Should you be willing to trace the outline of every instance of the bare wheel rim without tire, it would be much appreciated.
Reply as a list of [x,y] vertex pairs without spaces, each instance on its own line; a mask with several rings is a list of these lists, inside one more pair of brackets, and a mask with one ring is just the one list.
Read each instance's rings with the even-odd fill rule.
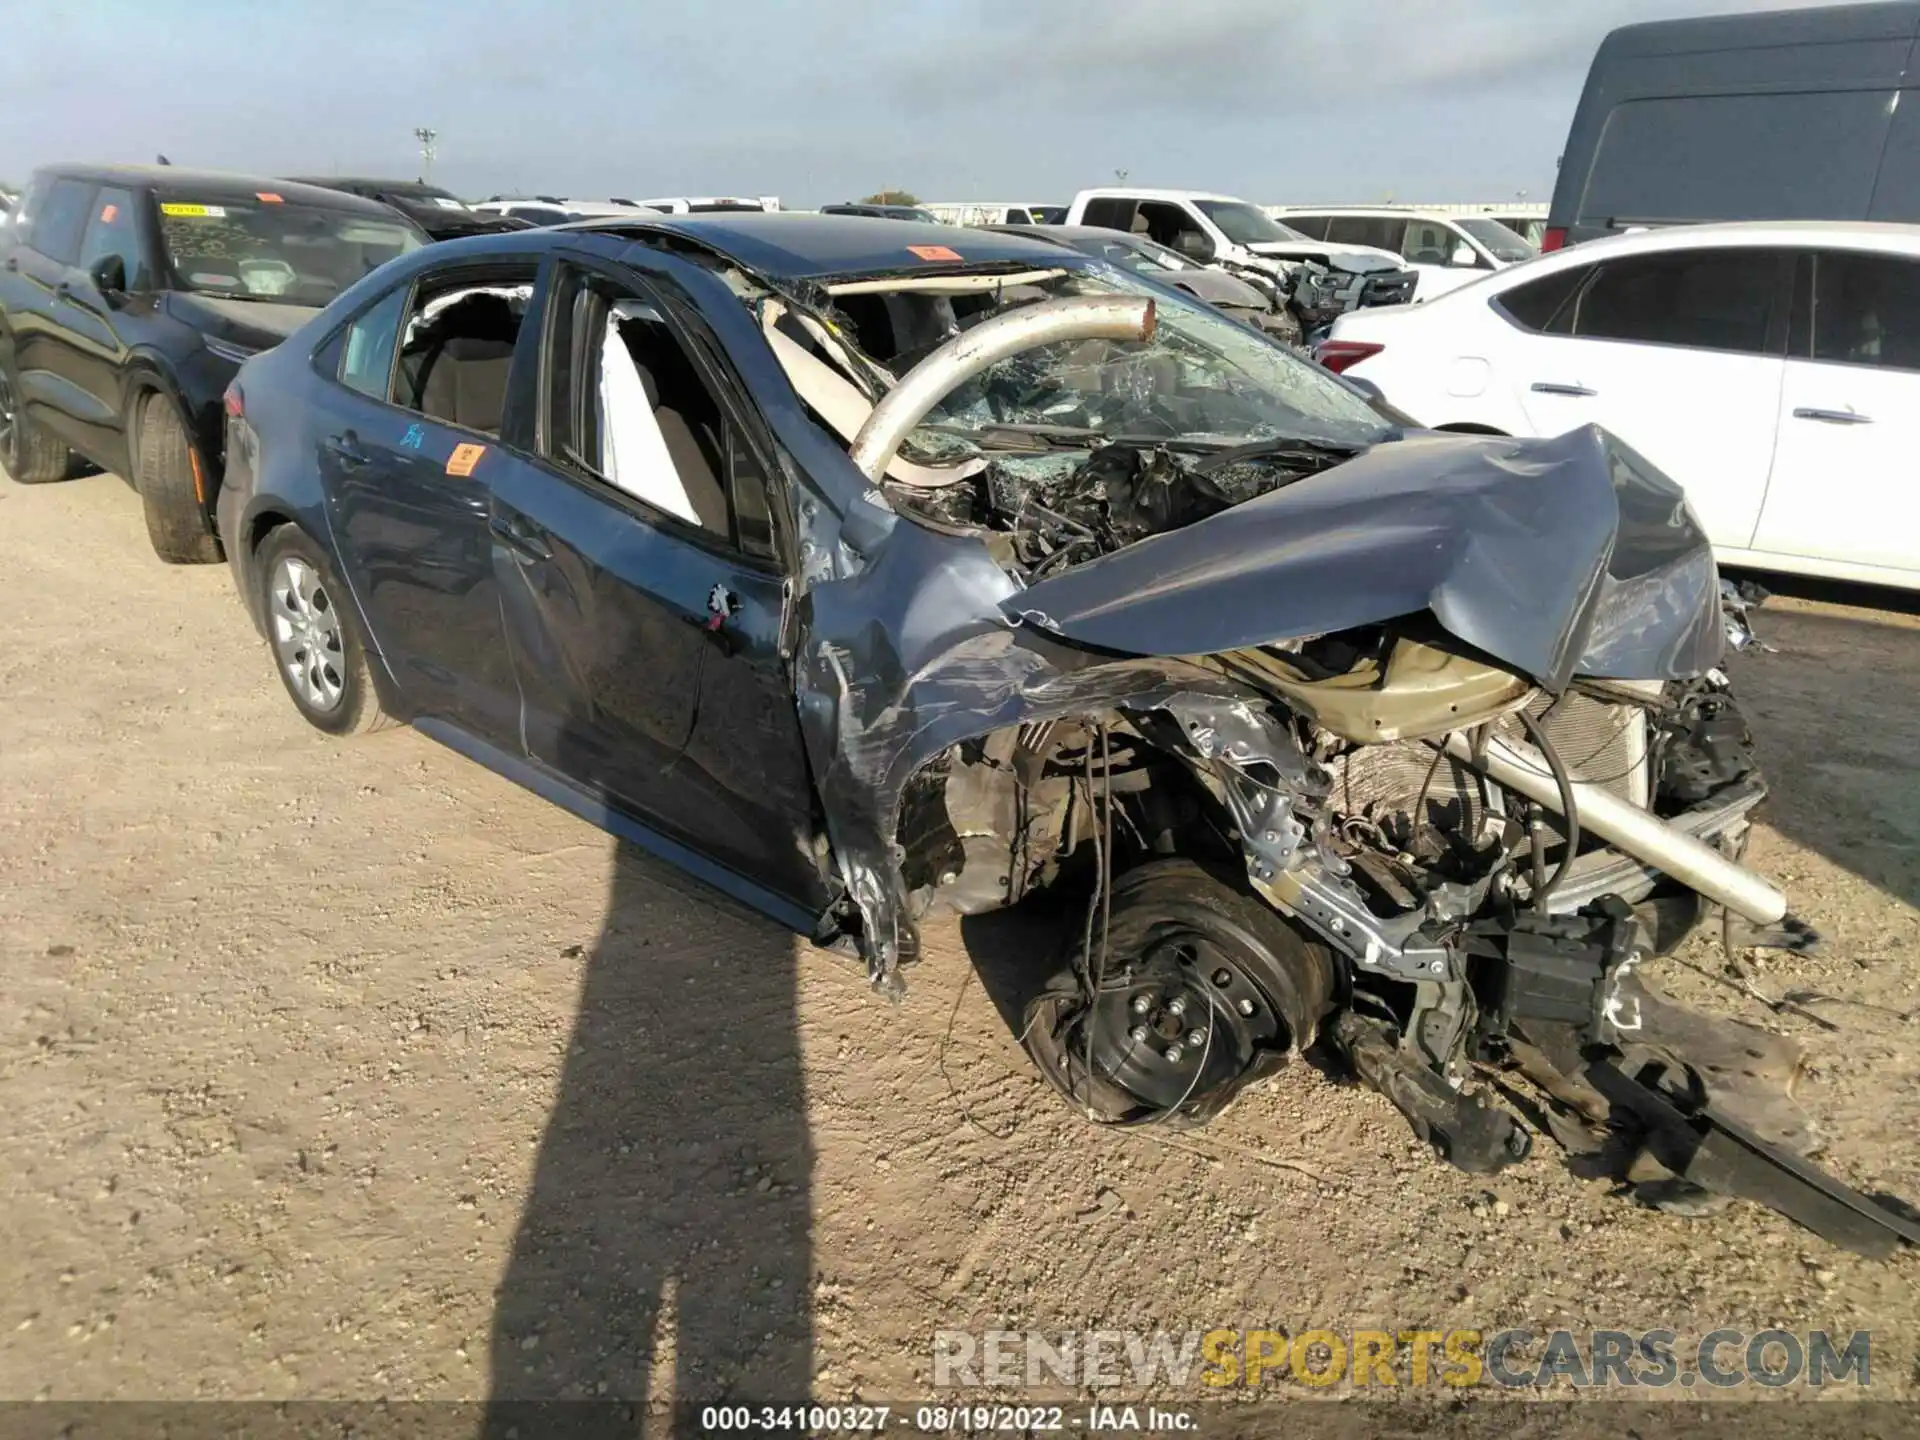
[[271,637],[278,661],[294,692],[316,713],[329,713],[341,704],[345,688],[346,665],[340,619],[316,569],[304,559],[289,554],[275,563],[269,595]]

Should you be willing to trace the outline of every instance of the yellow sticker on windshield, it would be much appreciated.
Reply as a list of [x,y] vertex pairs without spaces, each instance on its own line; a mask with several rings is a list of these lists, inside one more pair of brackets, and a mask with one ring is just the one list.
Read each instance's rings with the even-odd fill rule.
[[224,207],[191,203],[163,202],[160,207],[162,215],[201,218],[223,218],[227,215]]
[[487,447],[478,444],[464,443],[455,448],[445,465],[445,474],[458,477],[467,477],[472,475],[477,465],[486,452]]

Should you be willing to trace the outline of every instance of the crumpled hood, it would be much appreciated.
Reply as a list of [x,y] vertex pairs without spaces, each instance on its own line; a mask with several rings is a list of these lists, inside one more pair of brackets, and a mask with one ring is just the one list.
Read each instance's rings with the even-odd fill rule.
[[195,292],[175,291],[168,296],[168,305],[176,318],[219,338],[258,349],[270,348],[288,337],[319,313],[318,307],[272,303],[267,301],[237,300]]
[[1403,269],[1404,261],[1383,251],[1364,248],[1354,248],[1312,241],[1280,241],[1251,244],[1246,248],[1256,255],[1284,260],[1293,257],[1309,257],[1326,265],[1352,273],[1366,274]]
[[1003,610],[1081,644],[1130,655],[1195,656],[1252,647],[1372,624],[1428,610],[1449,633],[1557,692],[1576,674],[1623,679],[1688,679],[1717,665],[1724,643],[1712,551],[1677,486],[1614,436],[1591,425],[1549,441],[1414,433],[1182,529],[1162,533],[1051,578],[1004,601]]

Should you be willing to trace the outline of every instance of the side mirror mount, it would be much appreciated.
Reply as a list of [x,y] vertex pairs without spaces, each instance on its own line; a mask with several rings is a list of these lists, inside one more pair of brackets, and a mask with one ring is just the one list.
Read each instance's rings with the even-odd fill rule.
[[125,263],[122,256],[111,254],[100,257],[89,269],[89,276],[103,297],[111,304],[126,297],[128,281]]
[[1478,255],[1468,243],[1460,242],[1453,250],[1449,262],[1450,266],[1457,268],[1474,268],[1478,263]]
[[1182,230],[1177,237],[1176,249],[1185,257],[1199,262],[1210,262],[1214,257],[1214,246],[1205,234],[1197,230]]

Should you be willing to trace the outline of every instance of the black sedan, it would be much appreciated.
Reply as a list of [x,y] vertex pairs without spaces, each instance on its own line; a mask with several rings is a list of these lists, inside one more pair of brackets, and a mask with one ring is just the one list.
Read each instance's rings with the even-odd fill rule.
[[[1660,1084],[1712,1024],[1650,994],[1654,919],[1665,945],[1711,900],[1756,925],[1781,921],[1782,895],[1732,857],[1764,789],[1718,663],[1723,639],[1712,553],[1674,485],[1598,429],[1546,441],[1402,432],[1321,369],[1198,303],[1064,248],[1015,236],[853,217],[759,214],[638,219],[430,246],[369,276],[290,342],[247,363],[229,393],[229,473],[219,518],[238,584],[299,713],[334,734],[398,718],[815,938],[861,954],[876,985],[897,992],[929,914],[993,910],[1049,888],[1086,901],[1065,966],[1034,956],[1021,1037],[1045,1076],[1084,1113],[1112,1122],[1207,1117],[1292,1051],[1326,1038],[1455,1164],[1492,1171],[1528,1152],[1521,1121],[1464,1084],[1476,1067],[1522,1066],[1553,1096],[1607,1095],[1615,1129],[1642,1126],[1647,1165],[1679,1166],[1664,1194],[1720,1182],[1807,1216],[1782,1190],[1815,1173],[1760,1141],[1745,1169],[1688,1170],[1724,1094],[1764,1084],[1699,1073],[1681,1116]],[[1891,1244],[1903,1221],[1857,1195],[1846,1243]]]

